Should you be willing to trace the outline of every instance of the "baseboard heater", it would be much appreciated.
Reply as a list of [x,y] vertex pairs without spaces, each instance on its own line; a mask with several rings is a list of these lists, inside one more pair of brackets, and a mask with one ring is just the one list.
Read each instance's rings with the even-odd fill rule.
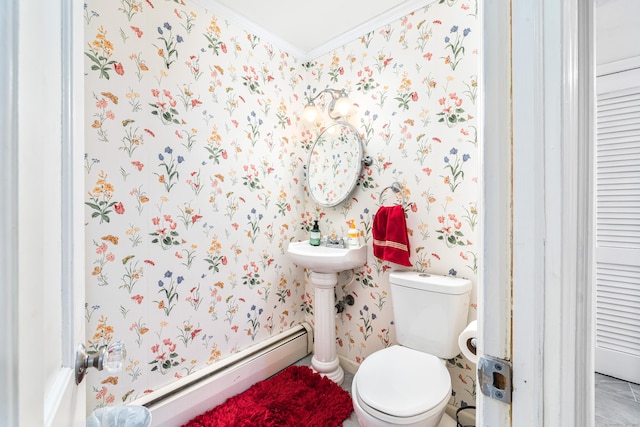
[[152,413],[152,427],[179,427],[194,417],[218,405],[227,399],[247,389],[252,385],[267,378],[308,355],[313,349],[313,335],[311,327],[308,323],[303,323],[226,358],[206,368],[200,370],[167,386],[153,391],[129,403],[146,406]]

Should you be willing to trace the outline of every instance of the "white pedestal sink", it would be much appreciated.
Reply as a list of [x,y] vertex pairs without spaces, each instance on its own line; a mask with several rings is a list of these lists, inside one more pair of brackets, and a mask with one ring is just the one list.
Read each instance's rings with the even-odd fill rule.
[[337,283],[337,273],[362,266],[366,263],[366,246],[360,246],[356,248],[338,248],[323,246],[311,246],[308,241],[292,242],[288,245],[287,253],[290,259],[296,264],[311,270],[310,280],[314,286],[314,348],[312,360],[312,367],[315,371],[341,385],[344,378],[344,372],[340,365],[336,353],[335,308],[335,287]]

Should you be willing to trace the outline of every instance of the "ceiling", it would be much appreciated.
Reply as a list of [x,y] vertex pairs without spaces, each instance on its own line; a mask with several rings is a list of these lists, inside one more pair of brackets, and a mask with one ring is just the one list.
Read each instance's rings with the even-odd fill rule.
[[237,24],[249,32],[256,35],[275,46],[304,61],[312,60],[387,24],[438,0],[318,0],[314,1],[294,0],[193,0],[197,3],[219,16]]

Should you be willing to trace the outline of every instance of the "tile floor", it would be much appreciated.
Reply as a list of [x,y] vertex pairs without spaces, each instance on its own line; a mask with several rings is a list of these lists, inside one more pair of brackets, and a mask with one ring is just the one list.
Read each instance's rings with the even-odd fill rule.
[[640,385],[628,382],[597,373],[595,373],[595,427],[640,427]]

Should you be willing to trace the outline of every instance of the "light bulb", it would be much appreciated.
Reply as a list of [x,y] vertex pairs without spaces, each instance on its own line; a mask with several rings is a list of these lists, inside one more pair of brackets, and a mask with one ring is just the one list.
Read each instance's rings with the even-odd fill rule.
[[314,123],[318,121],[321,115],[321,113],[319,109],[313,104],[308,104],[304,109],[302,116],[303,120],[304,120],[309,123]]
[[352,108],[352,103],[346,95],[341,95],[336,101],[333,110],[333,112],[337,113],[340,117],[344,117],[348,115]]

